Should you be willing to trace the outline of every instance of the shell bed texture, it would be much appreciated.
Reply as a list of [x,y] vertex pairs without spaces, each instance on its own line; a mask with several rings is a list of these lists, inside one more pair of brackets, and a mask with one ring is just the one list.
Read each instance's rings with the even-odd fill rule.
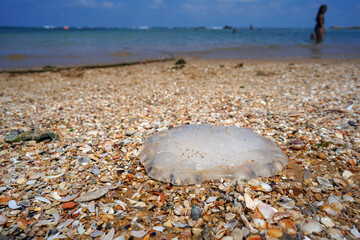
[[226,179],[238,179],[251,178],[260,176],[267,177],[275,174],[286,166],[287,162],[286,157],[276,144],[247,128],[240,128],[233,126],[216,126],[204,124],[197,125],[186,125],[168,130],[158,132],[149,137],[144,143],[140,161],[145,167],[146,172],[154,179],[178,185],[196,184],[204,180],[212,180],[221,178]]

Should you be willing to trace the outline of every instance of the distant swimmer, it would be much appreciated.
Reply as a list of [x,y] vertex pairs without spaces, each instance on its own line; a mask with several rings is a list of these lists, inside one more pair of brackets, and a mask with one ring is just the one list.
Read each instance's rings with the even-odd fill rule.
[[315,21],[316,19],[316,25],[314,29],[315,33],[314,32],[311,36],[311,39],[315,39],[316,43],[321,43],[323,40],[323,35],[325,34],[326,30],[324,24],[324,15],[327,9],[327,5],[321,5],[319,9]]
[[255,29],[254,28],[253,25],[250,25],[249,28],[251,30]]

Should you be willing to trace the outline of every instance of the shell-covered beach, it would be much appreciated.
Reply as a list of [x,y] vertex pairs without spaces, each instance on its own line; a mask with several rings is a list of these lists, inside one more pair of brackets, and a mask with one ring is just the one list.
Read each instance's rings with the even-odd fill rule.
[[[309,59],[280,61],[266,60],[207,60],[185,59],[187,63],[175,65],[175,61],[96,69],[75,68],[68,70],[33,73],[0,73],[0,235],[5,239],[212,239],[236,240],[247,239],[360,239],[360,173],[359,91],[360,59],[324,60]],[[276,176],[234,181],[220,179],[187,186],[174,186],[150,178],[139,160],[143,142],[149,136],[157,131],[183,125],[202,123],[226,126],[246,127],[276,143],[288,158],[288,165]],[[3,140],[12,129],[27,132],[33,128],[58,134],[58,139],[37,142],[33,140],[8,143]]]

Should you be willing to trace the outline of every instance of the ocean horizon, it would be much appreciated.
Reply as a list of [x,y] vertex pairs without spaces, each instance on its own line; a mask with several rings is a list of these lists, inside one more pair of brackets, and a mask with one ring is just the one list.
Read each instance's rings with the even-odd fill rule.
[[316,45],[310,38],[313,28],[255,28],[251,30],[247,28],[237,28],[216,26],[210,27],[151,27],[145,26],[130,28],[62,27],[48,25],[41,27],[0,27],[0,69],[17,69],[50,66],[74,66],[110,64],[178,57],[189,57],[211,59],[282,59],[305,58],[334,59],[360,58],[360,29],[327,29],[324,42]]

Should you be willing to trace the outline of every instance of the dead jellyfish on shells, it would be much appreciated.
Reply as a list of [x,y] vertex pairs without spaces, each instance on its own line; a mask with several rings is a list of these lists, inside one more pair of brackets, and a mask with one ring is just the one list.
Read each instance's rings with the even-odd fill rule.
[[204,180],[227,179],[239,179],[252,178],[260,176],[266,177],[274,175],[285,167],[287,163],[286,157],[278,146],[270,140],[255,133],[251,130],[247,128],[240,128],[233,126],[216,126],[204,124],[198,125],[186,125],[168,130],[157,132],[145,140],[142,150],[140,160],[149,176],[157,180],[171,183],[175,185],[182,185],[199,183]]

